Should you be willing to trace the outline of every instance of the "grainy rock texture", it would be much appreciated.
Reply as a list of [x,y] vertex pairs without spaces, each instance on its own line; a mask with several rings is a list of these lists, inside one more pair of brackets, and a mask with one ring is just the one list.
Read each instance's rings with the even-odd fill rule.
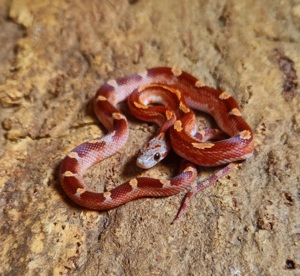
[[[0,186],[1,190],[0,251],[0,275],[239,275],[300,275],[300,110],[298,81],[300,69],[300,1],[202,0],[163,1],[159,0],[120,1],[0,0],[0,122]],[[77,145],[91,138],[101,136],[105,131],[99,124],[93,112],[91,102],[97,88],[107,80],[142,71],[155,66],[174,66],[189,72],[208,84],[228,91],[240,102],[244,116],[255,132],[255,155],[227,177],[195,196],[187,213],[179,223],[171,224],[184,194],[166,198],[136,200],[108,212],[85,211],[68,200],[59,186],[58,167],[65,154]],[[130,138],[126,147],[119,153],[88,171],[85,178],[86,182],[96,189],[109,189],[136,175],[149,175],[163,178],[170,177],[175,170],[179,161],[174,155],[154,169],[144,172],[135,168],[134,159],[139,147],[155,132],[155,127],[135,120],[130,116]]]

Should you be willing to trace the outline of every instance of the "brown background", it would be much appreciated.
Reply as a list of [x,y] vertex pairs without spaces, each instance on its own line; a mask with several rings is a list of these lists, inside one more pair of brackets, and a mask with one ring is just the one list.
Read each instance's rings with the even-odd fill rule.
[[[0,275],[240,275],[300,275],[300,173],[300,107],[297,80],[300,69],[300,1],[211,0],[172,0],[132,1],[106,0],[78,1],[0,0],[0,120],[0,182],[1,192]],[[240,102],[244,116],[255,132],[255,155],[227,177],[220,180],[212,187],[196,195],[185,217],[177,225],[171,223],[179,207],[183,194],[166,198],[136,200],[108,212],[85,211],[71,203],[61,190],[58,179],[58,166],[64,155],[79,143],[104,134],[93,113],[91,102],[97,88],[107,80],[135,73],[155,66],[174,66],[191,73],[207,84],[228,91]],[[155,131],[155,127],[130,119],[130,138],[126,147],[112,158],[87,171],[86,182],[98,189],[109,189],[136,175],[148,175],[165,178],[173,172],[173,157],[151,170],[142,173],[134,167],[134,157],[140,147]]]

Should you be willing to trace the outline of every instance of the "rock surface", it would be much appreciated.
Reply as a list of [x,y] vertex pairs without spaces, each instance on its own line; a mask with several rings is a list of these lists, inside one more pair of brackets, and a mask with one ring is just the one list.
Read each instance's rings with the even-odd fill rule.
[[[0,275],[272,275],[300,275],[300,269],[300,110],[298,80],[300,69],[300,1],[294,1],[217,0],[149,1],[96,1],[75,1],[0,0],[0,122],[0,180],[1,196],[0,249]],[[137,199],[107,213],[84,210],[69,202],[60,187],[58,176],[59,163],[68,151],[80,143],[104,133],[93,113],[91,102],[98,87],[108,80],[138,72],[156,66],[174,66],[190,73],[209,85],[228,91],[240,102],[244,116],[255,132],[255,155],[230,174],[194,197],[186,215],[176,225],[171,223],[178,210],[183,194],[166,198]],[[121,152],[88,170],[85,180],[96,189],[109,189],[138,174],[164,178],[171,175],[176,168],[177,158],[173,156],[152,170],[142,172],[134,167],[134,158],[138,149],[155,131],[154,127],[131,118],[128,146]]]

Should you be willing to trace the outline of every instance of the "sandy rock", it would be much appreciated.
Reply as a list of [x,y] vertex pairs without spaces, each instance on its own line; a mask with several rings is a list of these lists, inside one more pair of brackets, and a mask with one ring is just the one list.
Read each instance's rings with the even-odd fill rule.
[[[300,70],[300,4],[292,1],[216,1],[169,1],[116,1],[78,1],[0,0],[0,158],[1,217],[0,228],[0,275],[277,275],[300,275],[300,205],[299,201],[300,179],[300,111],[298,77]],[[136,73],[155,66],[174,66],[190,73],[209,85],[225,90],[236,98],[241,105],[245,119],[255,132],[255,154],[227,177],[221,179],[213,186],[196,195],[193,199],[186,215],[177,223],[171,224],[178,210],[183,194],[165,198],[139,199],[107,212],[88,211],[75,205],[65,195],[60,186],[58,172],[60,162],[73,147],[89,139],[101,136],[106,132],[96,119],[91,104],[97,88],[107,80]],[[168,178],[175,172],[180,160],[174,155],[158,166],[146,172],[136,169],[134,159],[139,147],[155,133],[155,127],[134,119],[130,116],[130,136],[127,147],[109,159],[91,168],[85,176],[86,183],[96,190],[110,189],[137,175]]]

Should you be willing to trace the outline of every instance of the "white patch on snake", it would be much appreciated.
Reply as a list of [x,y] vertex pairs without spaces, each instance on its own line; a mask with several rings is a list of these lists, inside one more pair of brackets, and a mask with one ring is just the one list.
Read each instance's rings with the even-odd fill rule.
[[137,74],[142,78],[147,78],[148,74],[148,71],[146,70],[144,71],[143,71]]
[[198,183],[194,181],[190,186],[192,188],[194,188],[198,186]]
[[117,84],[116,80],[111,80],[107,81],[107,83],[108,84],[113,87],[116,88],[118,88],[118,84]]
[[144,104],[159,103],[163,103],[164,101],[163,97],[162,97],[159,95],[149,95],[148,99],[144,101],[146,103]]
[[100,141],[101,142],[106,142],[104,143],[109,144],[113,142],[113,138],[116,134],[116,131],[114,131],[110,133],[103,137]]
[[111,192],[106,192],[104,193],[103,194],[104,198],[105,196],[105,201],[111,201],[112,200],[111,196]]
[[253,156],[253,152],[251,153],[249,153],[244,155],[239,158],[243,159],[247,159]]

